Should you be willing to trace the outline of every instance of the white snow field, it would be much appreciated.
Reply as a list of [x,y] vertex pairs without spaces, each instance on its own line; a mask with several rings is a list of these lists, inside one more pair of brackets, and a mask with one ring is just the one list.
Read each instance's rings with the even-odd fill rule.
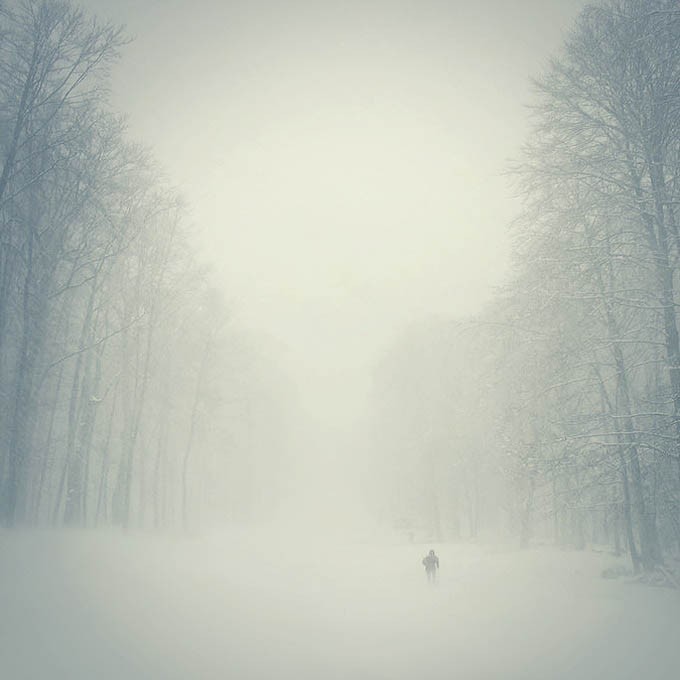
[[429,545],[378,545],[286,540],[262,534],[226,534],[194,539],[151,535],[28,532],[0,534],[0,677],[7,680],[156,680],[170,679],[355,680],[477,679],[672,680],[680,668],[680,596],[676,591],[602,579],[599,573],[615,559],[604,554],[539,548],[524,552],[487,546],[435,545],[442,564],[439,585],[428,587],[420,562]]

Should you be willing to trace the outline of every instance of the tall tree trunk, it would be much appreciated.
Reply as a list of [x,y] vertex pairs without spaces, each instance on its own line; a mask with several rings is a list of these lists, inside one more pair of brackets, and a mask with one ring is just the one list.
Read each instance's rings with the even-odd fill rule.
[[97,290],[96,277],[90,291],[85,317],[81,328],[69,406],[67,443],[66,447],[65,464],[67,471],[66,503],[64,513],[64,523],[70,527],[82,523],[83,493],[83,473],[84,465],[80,434],[83,425],[82,418],[83,414],[88,408],[93,352],[89,347],[93,338],[93,313]]
[[211,340],[209,339],[206,344],[201,361],[197,377],[193,403],[191,412],[190,423],[190,427],[188,439],[184,454],[182,466],[182,519],[185,530],[188,530],[189,526],[188,495],[188,479],[189,463],[192,451],[197,422],[198,410],[200,402],[200,397],[207,368],[208,360],[210,352]]
[[107,506],[108,500],[107,496],[108,482],[108,478],[110,463],[110,455],[111,439],[116,411],[116,406],[118,395],[118,384],[117,382],[113,395],[106,436],[103,447],[101,468],[95,515],[95,525],[99,524],[100,519],[103,515],[104,522],[108,520]]
[[37,523],[40,519],[40,510],[44,486],[51,458],[53,445],[53,436],[57,411],[59,404],[59,397],[63,380],[64,368],[63,362],[60,367],[56,383],[50,417],[47,436],[44,446],[40,463],[40,472],[38,486],[35,496],[33,511],[33,520]]
[[37,290],[35,279],[36,262],[34,256],[35,236],[34,227],[30,226],[27,244],[26,269],[22,292],[22,330],[16,374],[12,416],[10,425],[7,470],[0,506],[3,522],[8,526],[12,526],[23,513],[32,434],[35,424],[33,393],[35,378],[36,359],[42,347],[47,306],[42,291]]

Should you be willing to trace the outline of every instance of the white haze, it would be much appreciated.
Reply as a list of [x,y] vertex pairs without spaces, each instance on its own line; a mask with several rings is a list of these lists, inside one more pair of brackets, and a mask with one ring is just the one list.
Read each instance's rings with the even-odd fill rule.
[[517,208],[504,171],[509,158],[517,155],[526,130],[531,74],[539,71],[583,3],[579,0],[498,0],[480,5],[461,1],[325,2],[286,0],[281,2],[145,1],[120,0],[114,4],[91,0],[85,6],[126,26],[136,40],[127,48],[114,75],[113,102],[128,114],[132,136],[151,146],[168,175],[183,191],[201,233],[201,250],[231,305],[238,323],[273,336],[283,349],[279,357],[298,389],[302,421],[294,453],[299,460],[291,498],[317,490],[316,505],[339,505],[343,523],[356,496],[355,459],[363,454],[359,427],[375,358],[408,323],[432,316],[463,317],[479,311],[506,275],[508,264],[507,227]]
[[[130,137],[151,148],[170,183],[178,185],[199,233],[194,246],[228,304],[236,349],[209,377],[229,382],[223,393],[241,398],[230,417],[238,420],[238,447],[228,448],[231,423],[213,422],[201,436],[212,444],[192,487],[208,488],[217,513],[203,515],[203,497],[178,532],[179,520],[146,533],[150,518],[130,525],[131,530],[0,531],[0,678],[11,680],[450,680],[672,680],[680,666],[677,592],[602,579],[603,569],[623,574],[629,559],[606,551],[573,551],[535,543],[523,552],[500,528],[489,510],[490,531],[452,525],[459,520],[443,502],[444,533],[399,525],[397,513],[381,526],[380,504],[387,493],[420,493],[427,514],[429,492],[448,485],[447,503],[461,504],[450,478],[480,451],[478,427],[458,419],[451,446],[461,454],[440,478],[409,482],[409,460],[423,469],[431,456],[426,437],[396,473],[389,459],[402,443],[398,414],[420,405],[408,369],[396,376],[403,410],[385,408],[391,444],[374,451],[369,431],[382,416],[370,393],[377,365],[402,366],[419,353],[413,373],[432,371],[437,410],[431,428],[448,426],[450,405],[461,393],[474,402],[482,376],[465,356],[475,339],[462,339],[455,359],[428,362],[428,351],[440,359],[458,320],[480,313],[509,275],[509,225],[519,208],[504,171],[528,134],[531,79],[557,50],[583,0],[193,0],[83,0],[88,11],[123,24],[134,38],[112,73],[112,107],[128,115]],[[467,539],[435,544],[442,565],[436,588],[426,583],[421,561],[432,539]],[[485,463],[497,462],[495,449],[482,459],[482,494],[496,512],[505,505]],[[183,357],[198,395],[192,363],[197,357]],[[183,433],[175,448],[189,459]],[[496,412],[490,404],[483,424],[491,424]],[[448,369],[454,377],[445,385],[437,379]]]
[[659,679],[674,677],[678,662],[677,596],[661,589],[638,588],[599,578],[601,568],[617,564],[611,556],[546,549],[526,552],[461,544],[441,546],[442,573],[437,588],[427,587],[420,569],[421,546],[396,544],[350,545],[319,539],[312,544],[271,533],[248,531],[183,542],[161,536],[81,535],[21,535],[5,538],[1,577],[14,587],[2,597],[6,609],[16,613],[0,622],[0,641],[4,678],[35,680],[113,680],[184,679],[285,680],[409,680],[422,677],[434,679],[590,680]]

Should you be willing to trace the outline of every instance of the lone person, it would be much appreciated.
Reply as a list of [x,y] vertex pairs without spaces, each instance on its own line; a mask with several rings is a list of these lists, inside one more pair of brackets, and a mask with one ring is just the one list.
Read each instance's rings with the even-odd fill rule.
[[422,563],[425,567],[427,578],[429,583],[433,583],[436,581],[436,577],[437,571],[439,567],[439,559],[436,555],[433,549],[431,549],[426,557],[422,561]]

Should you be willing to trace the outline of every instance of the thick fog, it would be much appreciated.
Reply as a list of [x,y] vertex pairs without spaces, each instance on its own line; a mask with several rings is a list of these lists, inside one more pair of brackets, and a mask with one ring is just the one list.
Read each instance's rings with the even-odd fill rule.
[[11,0],[0,6],[0,677],[31,680],[230,678],[242,680],[334,678],[607,679],[672,677],[679,665],[680,515],[680,223],[680,11],[676,0],[488,0],[345,0]]
[[[113,100],[129,117],[131,133],[148,144],[187,199],[200,233],[198,244],[238,323],[274,337],[283,355],[277,357],[295,385],[300,403],[300,438],[293,454],[309,463],[309,477],[301,486],[320,489],[316,504],[354,490],[330,488],[357,476],[355,452],[364,457],[366,402],[374,363],[406,325],[436,316],[459,318],[477,313],[507,277],[509,265],[508,226],[518,207],[506,173],[509,159],[517,155],[528,127],[529,76],[541,70],[583,2],[495,2],[481,6],[464,2],[204,2],[90,3],[100,14],[125,23],[136,40],[126,48],[113,80]],[[323,476],[328,464],[350,469]]]

